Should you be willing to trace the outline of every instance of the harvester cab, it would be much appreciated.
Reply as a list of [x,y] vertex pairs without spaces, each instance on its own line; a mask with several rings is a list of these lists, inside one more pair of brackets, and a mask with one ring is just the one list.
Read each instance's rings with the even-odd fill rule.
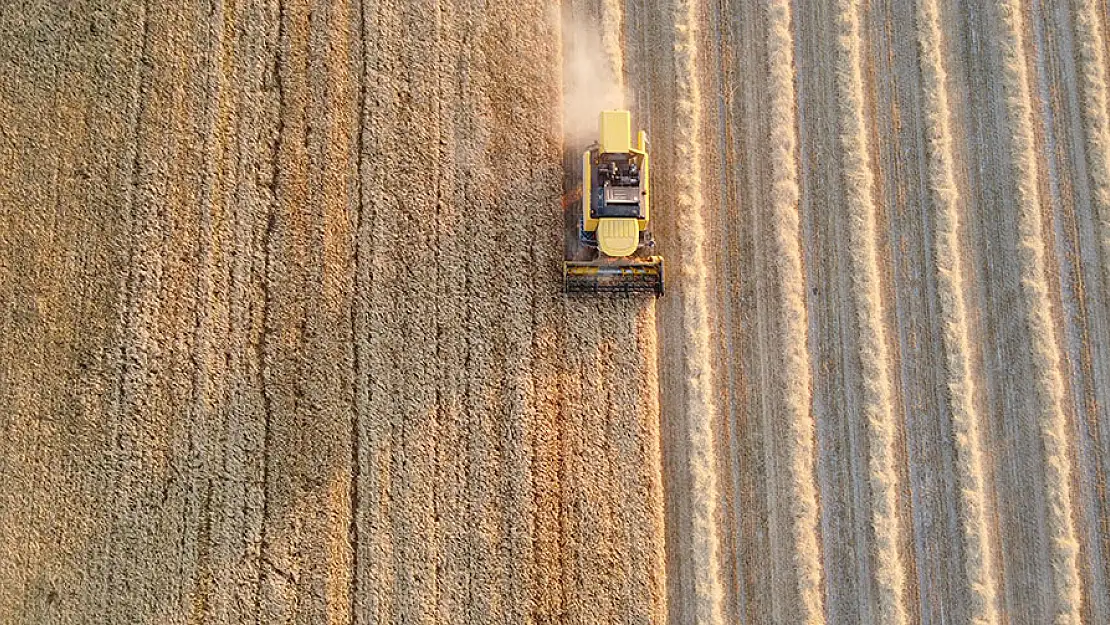
[[575,232],[568,233],[568,256],[564,264],[564,290],[568,293],[644,293],[659,296],[664,293],[664,264],[661,256],[651,255],[654,245],[650,227],[650,186],[647,135],[641,130],[632,144],[631,117],[629,111],[601,111],[599,121],[599,141],[582,153],[580,205],[570,204],[570,210],[581,211],[575,220],[568,219],[568,224],[575,223]]

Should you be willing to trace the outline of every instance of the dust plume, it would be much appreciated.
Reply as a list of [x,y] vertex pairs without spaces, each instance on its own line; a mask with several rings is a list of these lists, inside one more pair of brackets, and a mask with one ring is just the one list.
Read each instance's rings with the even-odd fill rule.
[[581,17],[568,17],[563,20],[563,35],[567,44],[564,62],[564,130],[567,141],[573,144],[588,144],[596,140],[598,115],[601,110],[625,108],[623,67],[618,30],[607,29],[603,34],[603,25],[620,19],[619,8],[614,12],[608,10],[608,2],[602,5],[602,19],[589,24]]

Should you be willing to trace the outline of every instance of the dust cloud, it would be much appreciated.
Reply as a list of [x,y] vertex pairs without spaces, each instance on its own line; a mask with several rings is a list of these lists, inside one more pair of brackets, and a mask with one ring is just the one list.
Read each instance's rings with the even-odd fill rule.
[[598,115],[601,110],[626,108],[619,41],[611,41],[596,25],[588,24],[579,18],[565,18],[563,22],[563,35],[566,40],[566,56],[564,60],[564,132],[568,143],[586,145],[596,140]]

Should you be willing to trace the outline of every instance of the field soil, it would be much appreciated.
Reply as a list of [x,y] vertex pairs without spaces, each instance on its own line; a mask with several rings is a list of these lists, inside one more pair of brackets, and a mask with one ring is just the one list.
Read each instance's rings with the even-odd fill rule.
[[[29,1],[0,7],[0,623],[820,623],[1097,625],[1110,622],[1110,381],[1110,6],[1105,1],[673,0],[393,0]],[[563,297],[564,204],[576,186],[578,151],[600,106],[626,106],[651,139],[654,234],[668,265],[664,298]]]

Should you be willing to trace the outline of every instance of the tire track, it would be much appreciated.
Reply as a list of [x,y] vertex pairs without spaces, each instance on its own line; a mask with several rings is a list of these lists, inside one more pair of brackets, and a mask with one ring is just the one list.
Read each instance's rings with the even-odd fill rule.
[[[256,625],[273,622],[281,606],[274,607],[275,586],[283,581],[288,585],[293,581],[285,562],[277,566],[272,549],[274,538],[274,512],[280,504],[277,500],[288,485],[283,473],[279,451],[279,425],[288,397],[278,381],[284,378],[278,353],[283,345],[292,344],[294,354],[299,346],[296,338],[290,338],[281,317],[284,297],[292,297],[295,293],[285,294],[282,279],[285,273],[281,251],[286,236],[286,227],[282,219],[283,205],[287,200],[288,174],[283,166],[290,143],[288,132],[292,85],[289,80],[289,17],[286,4],[279,0],[275,9],[271,33],[272,77],[278,95],[274,114],[278,121],[271,143],[269,191],[265,234],[261,243],[264,259],[262,264],[263,296],[262,331],[258,347],[259,384],[262,390],[265,418],[261,454],[262,474],[261,478],[262,500],[259,522],[258,569],[254,600]],[[299,155],[294,161],[300,162],[304,159]],[[277,480],[287,483],[274,486]]]
[[245,553],[236,571],[240,581],[232,599],[239,620],[258,621],[261,613],[263,578],[263,553],[266,542],[269,499],[269,453],[272,434],[273,396],[265,354],[271,341],[270,243],[274,224],[278,170],[277,156],[282,126],[282,86],[277,68],[280,22],[278,6],[250,5],[250,27],[242,31],[242,49],[250,61],[248,71],[237,82],[244,87],[239,93],[242,124],[238,131],[238,163],[235,216],[237,231],[232,293],[236,335],[231,344],[237,348],[229,365],[235,377],[235,391],[229,403],[229,445],[242,451],[227,459],[229,469],[241,466],[244,473],[242,547]]
[[206,437],[210,424],[181,423],[179,415],[190,415],[194,399],[194,375],[201,357],[195,330],[208,305],[195,297],[201,274],[196,262],[202,232],[200,212],[204,194],[206,104],[212,103],[206,93],[209,33],[197,10],[154,3],[145,6],[144,30],[149,46],[144,57],[146,80],[140,109],[144,119],[137,124],[135,161],[137,216],[132,236],[141,242],[132,257],[139,280],[128,288],[129,314],[140,325],[129,327],[124,339],[125,367],[138,364],[125,378],[116,453],[124,460],[114,481],[121,488],[111,501],[113,512],[107,614],[108,619],[154,619],[161,604],[174,606],[183,616],[200,607],[190,600],[202,547],[208,485],[198,442]]
[[266,475],[257,620],[288,623],[300,619],[350,619],[350,513],[351,407],[347,400],[354,370],[349,321],[352,291],[353,195],[355,172],[351,165],[357,121],[357,71],[350,62],[357,45],[345,7],[287,3],[278,7],[279,29],[275,82],[280,82],[280,125],[274,148],[274,208],[268,219],[266,332],[263,371],[269,397]]
[[892,391],[888,373],[889,355],[883,318],[873,185],[864,116],[862,71],[859,44],[859,4],[854,0],[839,0],[837,4],[837,83],[840,96],[839,119],[851,249],[849,256],[854,302],[859,329],[861,377],[863,381],[862,406],[868,433],[868,479],[871,491],[871,522],[874,542],[871,553],[878,594],[877,619],[882,622],[899,624],[907,622],[904,600],[905,574],[900,555],[900,523],[898,515],[898,488],[894,447],[897,428],[892,411]]
[[370,68],[368,54],[371,45],[366,2],[359,0],[350,25],[357,34],[358,45],[353,49],[358,75],[357,123],[353,159],[355,170],[353,231],[352,236],[352,296],[349,321],[352,337],[351,432],[351,476],[350,485],[351,501],[348,533],[352,559],[349,592],[349,607],[352,625],[365,622],[364,615],[371,611],[366,603],[365,559],[363,541],[367,534],[362,512],[363,467],[366,463],[365,452],[366,440],[363,416],[369,401],[367,373],[368,345],[367,334],[369,301],[364,295],[370,276],[366,260],[370,254],[367,244],[368,221],[373,217],[367,204],[367,164],[365,158],[369,143],[368,120]]
[[944,328],[943,336],[946,359],[947,396],[953,424],[960,506],[959,525],[963,546],[963,568],[967,579],[969,598],[968,614],[970,622],[979,625],[998,623],[995,590],[995,576],[985,498],[979,418],[975,405],[976,383],[973,373],[963,280],[964,271],[960,241],[960,196],[953,172],[952,137],[950,130],[946,71],[943,59],[944,44],[939,24],[939,10],[935,0],[918,0],[917,5],[917,23],[929,163],[928,167],[930,200],[936,212],[936,237],[935,248],[939,297]]
[[468,426],[465,408],[467,316],[469,312],[468,291],[468,245],[459,232],[471,233],[474,227],[464,208],[473,202],[465,186],[465,172],[460,170],[471,160],[469,143],[464,137],[475,135],[470,117],[464,117],[465,104],[473,95],[459,82],[468,79],[472,50],[462,42],[474,40],[469,2],[439,1],[437,5],[437,122],[439,127],[436,196],[435,250],[438,280],[436,302],[436,362],[444,364],[436,377],[436,406],[438,426],[435,445],[437,497],[433,504],[437,527],[436,592],[436,622],[458,622],[467,620],[471,572],[457,563],[469,561],[469,518],[466,498],[468,457],[458,451],[466,449]]
[[357,468],[353,473],[356,479],[353,515],[356,535],[360,542],[354,556],[354,576],[359,595],[354,598],[354,623],[388,622],[395,617],[395,601],[391,590],[398,584],[394,561],[391,525],[388,512],[392,505],[390,460],[393,446],[392,400],[389,364],[392,360],[388,340],[397,333],[396,317],[387,313],[394,307],[386,291],[392,276],[388,271],[390,225],[378,209],[384,202],[384,165],[381,160],[389,130],[383,121],[390,112],[386,91],[369,86],[389,84],[387,51],[383,49],[390,39],[378,5],[360,1],[363,77],[366,96],[361,103],[359,130],[359,216],[355,296],[353,307],[358,377],[355,382],[357,423]]
[[[267,21],[256,6],[238,6],[226,8],[222,37],[226,43],[222,62],[227,75],[221,78],[230,94],[224,99],[223,126],[226,147],[221,177],[227,185],[221,208],[219,243],[226,258],[217,276],[226,308],[221,311],[221,345],[217,346],[218,358],[223,360],[226,379],[212,409],[223,419],[218,429],[220,445],[219,468],[211,490],[211,507],[217,514],[210,527],[213,545],[212,570],[214,590],[207,602],[211,620],[219,622],[245,622],[253,619],[255,579],[258,575],[258,546],[251,534],[260,522],[252,517],[259,509],[255,461],[265,414],[253,383],[259,363],[250,359],[255,352],[253,331],[258,325],[257,308],[253,301],[258,224],[265,220],[255,219],[254,210],[261,203],[258,177],[248,177],[245,172],[260,168],[260,152],[252,132],[262,102],[249,101],[244,91],[264,92],[262,60]],[[248,18],[254,28],[236,28]]]
[[227,63],[236,42],[225,37],[228,20],[222,1],[211,4],[205,47],[205,81],[202,129],[203,156],[199,174],[197,243],[194,254],[197,266],[193,297],[199,303],[192,333],[191,395],[187,409],[189,427],[187,464],[197,472],[189,478],[189,494],[181,547],[189,558],[182,591],[190,624],[211,620],[212,606],[222,598],[216,579],[226,567],[221,565],[227,551],[219,536],[224,508],[221,491],[213,492],[213,481],[219,479],[219,468],[224,451],[219,413],[228,374],[226,360],[212,344],[215,337],[228,335],[228,303],[227,264],[225,254],[226,228],[224,171],[231,150],[227,140],[227,77],[230,72]]
[[141,20],[142,34],[136,66],[135,95],[133,122],[134,133],[129,155],[132,169],[128,187],[130,251],[120,300],[121,334],[120,373],[117,392],[119,405],[112,407],[116,421],[113,429],[114,445],[110,453],[116,463],[111,474],[114,487],[110,520],[111,538],[106,556],[108,561],[105,585],[108,594],[116,598],[106,602],[104,611],[109,622],[117,620],[117,601],[124,585],[117,578],[117,562],[126,537],[121,528],[133,481],[130,473],[139,455],[134,445],[136,422],[149,406],[148,390],[153,373],[150,355],[157,352],[153,344],[160,287],[161,257],[156,250],[160,237],[155,225],[158,217],[157,207],[152,206],[148,157],[143,140],[151,123],[149,117],[152,95],[154,43],[149,3],[143,3]]
[[1019,301],[1030,335],[1035,381],[1034,388],[1036,419],[1044,449],[1046,475],[1047,519],[1052,581],[1052,604],[1048,610],[1055,624],[1064,625],[1080,622],[1081,594],[1077,560],[1078,548],[1072,515],[1071,488],[1071,455],[1069,447],[1067,420],[1062,407],[1063,386],[1056,335],[1051,313],[1052,308],[1046,279],[1045,244],[1042,232],[1040,192],[1037,183],[1038,174],[1032,126],[1031,95],[1026,68],[1023,15],[1022,8],[1016,0],[1004,0],[998,6],[1002,76],[1006,113],[1011,122],[1010,144],[1011,156],[1010,166],[1016,197],[1019,244],[1018,255],[1021,268],[1021,291]]
[[[274,152],[274,207],[270,214],[266,247],[267,300],[266,309],[267,342],[263,345],[263,372],[268,395],[266,450],[266,474],[257,619],[266,622],[286,622],[321,614],[321,604],[315,601],[325,592],[329,580],[324,539],[340,526],[328,522],[332,503],[315,492],[312,484],[329,482],[331,462],[333,447],[326,403],[331,399],[321,385],[318,355],[326,350],[327,309],[320,292],[326,242],[324,224],[328,201],[324,196],[318,138],[325,134],[330,120],[329,114],[314,115],[319,109],[314,88],[316,76],[308,73],[318,68],[312,45],[318,32],[308,6],[279,4],[276,75],[280,81],[280,126]],[[314,514],[302,512],[301,502],[307,500]],[[301,435],[309,428],[315,435],[309,439]]]

